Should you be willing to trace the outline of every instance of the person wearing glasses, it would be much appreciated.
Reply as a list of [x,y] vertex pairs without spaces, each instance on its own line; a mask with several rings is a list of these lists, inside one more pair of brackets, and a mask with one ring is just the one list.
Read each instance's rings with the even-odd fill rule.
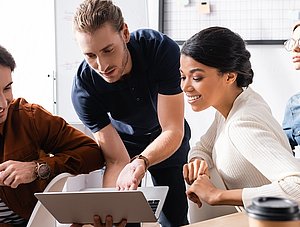
[[[183,169],[184,178],[190,186],[187,192],[187,197],[201,207],[203,202],[212,205],[227,205],[247,207],[252,203],[252,199],[259,196],[274,196],[292,199],[300,203],[300,163],[293,155],[287,138],[281,126],[272,115],[270,108],[263,98],[251,88],[254,74],[250,61],[250,52],[246,49],[244,40],[237,34],[227,28],[219,27],[210,27],[199,32],[186,41],[181,50],[180,68],[181,74],[181,86],[193,111],[200,112],[212,106],[216,111],[215,118],[208,130],[189,152],[188,162]],[[217,188],[209,179],[210,170],[215,167],[226,185],[226,189]]]
[[[282,124],[284,130],[289,140],[292,149],[294,150],[296,146],[300,145],[300,92],[291,97],[288,101],[286,106],[283,123]],[[294,26],[293,30],[292,37],[285,42],[284,46],[286,50],[292,53],[292,60],[294,67],[296,70],[300,70],[300,47],[299,43],[300,35],[300,22],[299,22]]]

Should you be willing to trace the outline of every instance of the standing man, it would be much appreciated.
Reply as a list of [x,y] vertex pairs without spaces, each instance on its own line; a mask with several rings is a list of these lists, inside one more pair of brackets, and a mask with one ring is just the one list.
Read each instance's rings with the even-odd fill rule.
[[124,21],[121,10],[110,1],[98,0],[85,0],[76,11],[74,19],[75,36],[85,59],[81,64],[75,77],[72,90],[72,99],[74,107],[81,121],[92,131],[96,141],[103,150],[106,162],[106,168],[104,179],[104,186],[117,186],[120,190],[136,189],[148,169],[151,174],[154,185],[169,185],[169,190],[160,220],[161,226],[180,226],[188,223],[187,216],[188,207],[185,192],[186,188],[182,175],[182,168],[187,159],[189,149],[190,129],[184,118],[184,99],[180,85],[179,60],[180,53],[178,45],[164,34],[148,29],[139,30],[130,34],[127,25]]

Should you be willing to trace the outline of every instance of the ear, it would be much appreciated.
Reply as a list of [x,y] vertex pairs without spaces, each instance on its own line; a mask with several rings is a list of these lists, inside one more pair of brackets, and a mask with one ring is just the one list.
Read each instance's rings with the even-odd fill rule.
[[128,43],[130,39],[130,35],[129,31],[128,26],[125,22],[123,25],[122,31],[121,29],[121,33],[123,40],[126,42],[124,43]]
[[237,78],[237,73],[235,72],[230,72],[225,74],[226,76],[226,83],[231,84],[235,82]]

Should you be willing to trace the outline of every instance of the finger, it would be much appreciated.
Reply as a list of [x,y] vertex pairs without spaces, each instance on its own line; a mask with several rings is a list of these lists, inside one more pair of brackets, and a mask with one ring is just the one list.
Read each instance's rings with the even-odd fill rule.
[[14,176],[9,175],[4,181],[4,185],[8,186],[12,186],[10,185],[12,184],[14,180]]
[[0,164],[0,171],[4,171],[7,167],[9,165],[9,161],[6,161]]
[[20,183],[19,184],[18,180],[15,179],[10,185],[11,188],[17,188]]
[[113,225],[113,220],[112,216],[108,215],[106,218],[106,225],[104,226],[108,227],[112,227]]
[[94,227],[101,227],[102,225],[102,224],[100,216],[96,215],[94,215]]
[[194,164],[193,163],[189,163],[188,166],[188,172],[189,184],[192,184],[194,179]]
[[193,169],[194,167],[193,172],[194,175],[193,176],[193,181],[197,178],[201,167],[201,161],[199,159],[195,159],[193,162]]
[[73,225],[72,223],[70,227],[82,227],[82,225],[81,224],[73,223]]
[[1,171],[0,174],[0,183],[3,185],[5,185],[4,181],[6,181],[4,180],[8,177],[9,173],[6,171]]
[[131,184],[131,187],[130,185],[129,190],[136,190],[138,188],[139,184],[137,183],[135,184]]
[[122,221],[118,224],[115,226],[120,227],[125,227],[127,223],[127,220],[126,219],[122,219]]
[[188,176],[188,164],[184,164],[183,169],[183,177],[186,182],[186,183],[190,185],[189,179]]
[[192,201],[193,202],[198,205],[199,209],[202,205],[202,203],[199,198],[196,194],[192,192],[188,192],[187,195],[188,193],[188,199]]

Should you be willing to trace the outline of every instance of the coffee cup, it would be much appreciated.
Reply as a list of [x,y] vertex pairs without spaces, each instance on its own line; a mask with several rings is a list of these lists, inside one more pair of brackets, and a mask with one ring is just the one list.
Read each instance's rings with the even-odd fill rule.
[[299,205],[295,201],[283,198],[273,197],[257,197],[252,200],[252,205],[251,205],[245,209],[248,215],[249,223],[249,227],[300,227],[300,216]]

